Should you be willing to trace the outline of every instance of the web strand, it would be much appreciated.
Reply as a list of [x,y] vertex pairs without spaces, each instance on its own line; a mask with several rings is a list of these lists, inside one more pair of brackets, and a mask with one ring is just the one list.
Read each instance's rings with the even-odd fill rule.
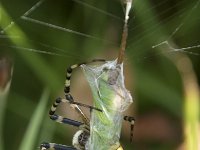
[[101,13],[111,17],[115,19],[117,19],[121,21],[123,21],[123,19],[109,12],[103,10],[91,5],[79,0],[71,0],[86,7],[94,10]]
[[[183,1],[179,2],[171,7],[161,12],[158,13],[160,14],[157,14],[154,16],[158,18],[159,16],[164,14],[174,8],[178,6],[184,2],[181,2]],[[131,31],[132,31],[138,28],[140,27],[138,26],[142,26],[140,25],[145,24],[150,22],[155,18],[147,18],[146,20],[139,25],[136,26],[128,30]],[[158,6],[159,6],[159,4],[154,7],[151,7],[151,8],[143,12],[143,14],[147,13],[152,10]],[[175,13],[169,17],[167,18],[173,18],[171,17],[175,16],[181,12],[183,12],[181,10]]]
[[82,60],[81,57],[76,56],[69,54],[60,54],[48,51],[42,50],[31,48],[24,47],[18,46],[11,45],[13,46],[8,46],[8,47],[20,50],[29,51],[30,52],[42,54],[47,55],[56,56],[64,58],[67,58],[76,57],[74,58]]
[[167,45],[170,50],[168,51],[166,51],[166,53],[177,52],[183,52],[189,54],[198,56],[199,55],[200,55],[199,53],[191,52],[185,50],[189,50],[197,48],[200,48],[200,45],[191,46],[180,48],[175,48],[170,45],[168,41],[163,41],[165,42],[162,42],[154,46],[152,46],[152,48],[156,48],[162,46],[163,45]]
[[39,1],[34,5],[27,11],[23,14],[23,16],[27,16],[31,14],[32,12],[38,8],[43,4],[45,0],[41,0]]
[[22,16],[21,19],[34,23],[38,24],[52,28],[62,31],[74,34],[88,38],[96,40],[101,41],[115,45],[113,42],[109,42],[106,40],[104,40],[100,38],[87,34],[76,31],[66,28],[62,27],[52,24],[38,20],[28,17],[24,16]]
[[68,56],[67,55],[54,53],[52,52],[39,50],[31,48],[22,47],[20,46],[21,47],[17,46],[8,46],[11,48],[22,50],[33,52],[38,53],[50,55],[64,57]]
[[[180,13],[185,11],[185,9],[184,9],[180,11],[161,21],[150,28],[147,29],[139,34],[135,36],[135,39],[138,39],[134,41],[134,45],[136,45],[142,41],[144,36],[144,35],[148,33],[151,34],[155,33],[159,28],[157,28],[163,24],[167,23],[170,19],[179,14],[180,14]],[[128,42],[128,43],[132,43],[133,39],[129,39]],[[127,49],[130,49],[131,47],[132,46],[128,46]],[[136,28],[138,27],[140,26],[136,26]]]
[[[156,8],[161,5],[165,4],[165,3],[169,1],[167,0],[163,0],[165,1],[162,1],[156,5],[152,7],[147,10],[143,11],[144,14]],[[135,17],[135,16],[131,18],[130,17],[129,23],[129,27],[131,25]],[[135,27],[131,29],[128,30],[130,31],[134,30],[134,29],[138,26]]]
[[5,32],[6,31],[12,27],[15,23],[13,21],[3,29],[0,31],[0,34],[4,34]]

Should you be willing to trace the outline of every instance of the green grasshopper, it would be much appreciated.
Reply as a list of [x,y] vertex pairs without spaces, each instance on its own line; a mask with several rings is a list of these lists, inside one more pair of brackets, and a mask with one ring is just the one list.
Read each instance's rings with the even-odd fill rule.
[[[92,116],[90,122],[90,134],[88,148],[90,150],[98,149],[101,150],[121,150],[123,149],[119,142],[120,135],[121,129],[121,124],[123,119],[129,121],[131,124],[131,130],[133,130],[134,122],[135,121],[133,117],[123,116],[123,111],[125,111],[132,102],[132,98],[130,94],[126,89],[124,85],[123,66],[117,64],[117,61],[110,61],[100,66],[92,66],[82,65],[86,76],[91,88],[94,100],[94,107],[102,110],[102,112],[96,111],[92,111]],[[133,135],[131,131],[131,139]]]

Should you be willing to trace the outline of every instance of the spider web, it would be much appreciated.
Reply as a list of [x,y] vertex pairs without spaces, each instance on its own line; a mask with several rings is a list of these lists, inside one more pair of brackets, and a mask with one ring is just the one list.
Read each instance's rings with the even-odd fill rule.
[[[45,6],[46,3],[50,1],[51,0],[40,0],[31,7],[23,14],[19,17],[16,17],[15,21],[11,22],[0,31],[0,38],[2,39],[17,38],[19,39],[22,38],[18,35],[8,35],[4,34],[5,32],[9,30],[13,27],[15,26],[15,22],[18,22],[23,20],[27,23],[29,23],[41,26],[46,27],[55,31],[60,31],[63,33],[70,33],[69,36],[71,36],[70,34],[82,37],[83,38],[87,38],[90,40],[92,40],[97,43],[97,42],[106,43],[109,45],[115,45],[113,46],[119,45],[115,42],[107,40],[106,40],[95,35],[89,34],[82,32],[78,31],[78,29],[73,29],[73,27],[69,27],[69,28],[58,25],[53,21],[45,20],[45,17],[39,18],[40,14],[45,13],[44,16],[49,12],[41,11],[43,8],[40,7]],[[88,56],[83,57],[72,53],[67,50],[41,42],[29,39],[29,42],[33,42],[35,44],[41,45],[43,49],[45,48],[48,50],[36,49],[32,47],[21,47],[13,45],[9,46],[8,47],[20,50],[24,50],[32,52],[50,55],[56,56],[67,57],[74,57],[79,59],[87,57]],[[113,14],[102,9],[98,8],[91,4],[83,2],[84,1],[78,0],[70,0],[77,5],[81,5],[80,6],[95,12],[98,14],[105,15],[113,19],[123,23],[123,19]],[[51,49],[54,52],[50,52]],[[48,18],[47,15],[46,18]]]
[[186,16],[181,24],[176,27],[176,28],[168,38],[164,41],[156,45],[152,46],[153,49],[157,47],[165,45],[168,46],[169,50],[167,53],[176,52],[181,52],[186,53],[192,55],[200,55],[199,53],[191,52],[192,51],[188,51],[186,50],[191,50],[196,48],[200,48],[200,43],[199,45],[195,45],[186,47],[178,48],[173,47],[170,43],[170,40],[175,36],[177,32],[181,30],[181,29],[184,25],[187,22],[185,21],[189,21],[191,16],[192,16],[193,12],[194,14],[195,9],[198,9],[199,7],[200,0],[199,2],[198,0],[194,6],[193,6],[191,10]]
[[[158,44],[153,45],[152,48],[153,49],[166,45],[170,50],[163,53],[171,53],[177,52],[186,53],[192,55],[199,56],[200,54],[197,52],[192,52],[191,50],[199,48],[200,44],[183,47],[179,45],[179,48],[173,48],[171,41],[178,31],[180,31],[187,21],[194,15],[194,11],[198,9],[199,5],[199,1],[195,1],[193,5],[191,10],[185,14],[183,12],[186,10],[181,10],[170,16],[166,18],[154,27],[147,29],[142,33],[136,36],[132,39],[128,39],[128,43],[140,44],[143,38],[142,36],[150,31],[152,34],[157,31],[153,30],[157,26],[163,23],[170,21],[170,17],[171,18],[175,16],[182,17],[182,21],[179,22],[179,24],[167,37],[167,34],[164,34],[167,38]],[[45,26],[54,30],[58,30],[69,33],[74,34],[83,38],[88,38],[95,41],[107,43],[110,45],[118,46],[117,42],[110,41],[95,35],[89,34],[82,32],[77,31],[76,29],[66,28],[62,26],[54,24],[44,20],[37,16],[38,15],[37,11],[44,5],[49,1],[47,0],[41,0],[37,2],[29,9],[17,19],[23,20],[32,24],[36,24],[41,26]],[[69,51],[66,55],[66,50],[52,46],[48,44],[39,42],[37,41],[33,41],[47,48],[52,49],[54,52],[45,51],[32,48],[13,46],[9,46],[17,49],[26,50],[32,52],[64,57],[80,57],[77,55],[71,54]],[[120,17],[112,13],[97,7],[90,1],[86,2],[79,0],[70,0],[78,5],[81,5],[81,7],[84,7],[100,14],[106,15],[122,23],[123,25],[123,20],[121,16]],[[21,38],[17,35],[10,36],[3,34],[15,25],[15,21],[12,21],[0,31],[0,39]],[[143,24],[147,24],[153,20],[151,17],[147,19],[141,24],[134,26],[133,23],[135,19],[134,15],[130,20],[130,25],[129,23],[130,30],[130,34],[139,28]],[[151,8],[145,10],[143,13],[147,13],[153,9],[155,9],[160,6],[165,5],[169,0],[165,0],[155,5]],[[162,11],[160,15],[164,14],[172,9],[176,6],[180,6],[183,2],[179,2],[174,6]],[[140,58],[140,56],[136,56],[132,54],[132,57],[136,57],[141,60],[148,59],[151,55]],[[154,50],[153,55],[159,55],[164,52],[156,52]],[[127,48],[127,52],[134,47],[130,44]],[[198,22],[199,22],[199,18],[195,18]],[[122,4],[123,12],[124,10],[123,6]],[[139,11],[143,8],[139,8]],[[60,54],[57,52],[63,52]],[[33,14],[36,13],[36,16]],[[137,40],[134,39],[137,38]],[[187,44],[190,45],[190,43]]]
[[[200,46],[198,38],[194,41],[185,42],[185,41],[181,43],[176,41],[176,35],[178,36],[183,32],[184,34],[184,30],[187,29],[186,26],[190,21],[194,21],[197,25],[198,26],[200,22],[198,17],[194,13],[198,13],[200,1],[195,1],[190,5],[190,9],[185,8],[181,9],[173,14],[160,21],[156,24],[145,29],[145,31],[140,34],[136,35],[134,39],[129,39],[128,43],[132,43],[127,47],[127,51],[129,51],[139,44],[141,44],[142,41],[146,35],[150,38],[155,37],[156,34],[160,35],[159,34],[158,32],[162,33],[159,38],[157,38],[152,42],[152,46],[148,50],[152,52],[153,53],[145,56],[138,56],[141,54],[134,55],[130,58],[134,58],[138,60],[138,62],[142,62],[151,58],[151,57],[166,54],[171,54],[179,52],[194,56],[200,56],[199,49]],[[177,18],[178,22],[174,26],[168,33],[164,32],[158,27],[174,21],[172,19],[173,17]],[[185,2],[184,1],[177,2],[174,6],[162,11],[155,15],[159,18],[159,14],[161,16],[171,10],[175,7],[179,6]],[[150,12],[148,11],[162,5],[165,5],[167,1],[162,1],[162,2],[149,9],[146,9],[146,13]],[[156,18],[147,18],[145,22],[141,23],[143,25],[148,24],[156,20],[154,19]],[[130,28],[130,32],[134,32],[135,30],[139,29],[141,25],[137,25],[132,28]],[[166,49],[165,50],[160,52],[156,52],[156,50],[162,48]],[[186,38],[186,36],[192,36],[192,32],[190,35],[185,35],[181,37]],[[186,43],[186,46],[182,44],[182,43]],[[194,45],[191,43],[195,43]],[[160,41],[162,42],[157,42]]]

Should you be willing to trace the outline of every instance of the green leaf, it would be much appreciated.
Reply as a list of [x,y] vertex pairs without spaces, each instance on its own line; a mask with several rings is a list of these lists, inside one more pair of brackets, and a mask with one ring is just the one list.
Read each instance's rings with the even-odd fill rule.
[[49,97],[49,91],[46,89],[45,89],[42,95],[39,103],[38,104],[37,108],[36,108],[34,113],[30,121],[24,136],[20,146],[19,150],[28,150],[35,149],[34,144],[36,143],[39,132],[43,121],[44,114],[46,114],[46,107]]

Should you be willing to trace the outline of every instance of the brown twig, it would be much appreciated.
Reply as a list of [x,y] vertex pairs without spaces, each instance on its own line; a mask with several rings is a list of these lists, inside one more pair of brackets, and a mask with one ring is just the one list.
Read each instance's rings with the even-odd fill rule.
[[126,8],[125,17],[123,31],[122,36],[120,49],[118,55],[117,64],[121,64],[123,63],[124,55],[126,47],[127,40],[128,34],[128,24],[129,14],[132,4],[132,0],[126,0]]

